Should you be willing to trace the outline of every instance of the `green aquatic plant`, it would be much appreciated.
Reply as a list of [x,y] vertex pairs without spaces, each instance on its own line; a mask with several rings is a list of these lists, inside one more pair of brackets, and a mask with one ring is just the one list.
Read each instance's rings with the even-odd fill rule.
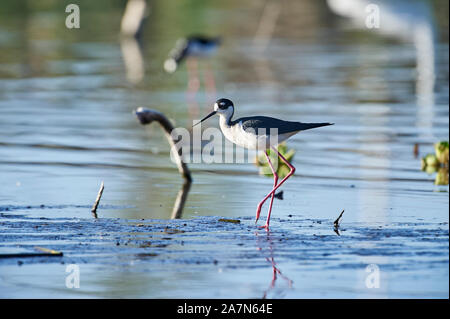
[[437,143],[434,145],[435,149],[435,153],[438,160],[441,165],[446,166],[448,167],[449,161],[449,142],[445,141],[440,141],[442,142]]
[[435,185],[448,185],[449,183],[449,171],[448,167],[440,167],[438,171],[435,180]]
[[436,185],[449,185],[449,171],[448,167],[449,163],[449,143],[446,141],[442,141],[434,144],[435,153],[430,153],[423,157],[422,156],[421,162],[422,170],[426,172],[430,175],[437,172],[435,180]]
[[428,154],[422,158],[422,170],[426,170],[428,171],[435,172],[440,165],[440,163],[436,155],[431,153]]
[[[284,163],[272,149],[267,149],[267,152],[279,178],[284,178],[290,172],[290,168]],[[259,171],[260,175],[264,175],[268,177],[273,177],[273,173],[267,160],[264,153],[262,153],[256,157],[255,162],[256,166],[260,167]],[[295,150],[290,148],[289,151],[285,142],[279,144],[277,148],[278,151],[290,164],[294,156]]]

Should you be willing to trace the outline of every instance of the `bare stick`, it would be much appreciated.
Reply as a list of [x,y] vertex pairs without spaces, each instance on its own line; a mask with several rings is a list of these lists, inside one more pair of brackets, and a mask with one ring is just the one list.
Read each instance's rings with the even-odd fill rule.
[[121,22],[121,33],[126,36],[130,36],[139,37],[142,31],[145,19],[148,14],[148,6],[146,0],[128,0]]
[[104,189],[104,182],[102,181],[97,197],[93,206],[91,210],[91,211],[94,215],[95,219],[97,217],[96,212],[98,206]]
[[186,180],[182,187],[178,193],[175,201],[171,216],[171,219],[180,219],[182,215],[183,208],[186,201],[189,190],[192,182],[190,180]]
[[191,174],[186,164],[183,160],[182,153],[182,149],[176,146],[179,141],[174,139],[171,133],[175,129],[171,123],[164,114],[155,110],[147,109],[140,107],[134,112],[142,125],[149,124],[156,120],[163,128],[165,132],[166,136],[171,148],[171,152],[173,152],[174,158],[178,167],[179,172],[181,173],[186,180],[192,182]]
[[334,222],[334,227],[337,228],[339,227],[339,222],[345,210],[342,210],[342,211],[339,216]]

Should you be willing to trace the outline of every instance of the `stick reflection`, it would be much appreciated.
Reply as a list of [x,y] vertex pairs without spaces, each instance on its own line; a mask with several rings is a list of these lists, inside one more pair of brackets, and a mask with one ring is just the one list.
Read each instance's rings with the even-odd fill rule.
[[192,179],[190,171],[185,162],[183,161],[182,156],[181,149],[177,149],[175,145],[178,141],[173,139],[171,133],[174,128],[173,126],[164,114],[155,110],[147,109],[140,107],[134,112],[142,125],[146,125],[151,123],[154,121],[158,122],[164,130],[175,159],[179,171],[185,180],[184,184],[178,193],[175,201],[171,216],[171,219],[177,219],[181,218],[183,209],[192,183]]
[[144,59],[142,53],[142,36],[141,38],[144,23],[148,15],[149,7],[145,0],[128,0],[121,22],[121,32],[120,45],[126,71],[126,76],[128,81],[133,84],[138,84],[143,80],[145,73]]

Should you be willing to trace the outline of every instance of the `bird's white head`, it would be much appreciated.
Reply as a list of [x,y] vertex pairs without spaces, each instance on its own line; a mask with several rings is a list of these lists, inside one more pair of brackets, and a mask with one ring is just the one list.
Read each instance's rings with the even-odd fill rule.
[[214,105],[214,111],[209,114],[200,121],[195,124],[196,125],[217,114],[225,119],[228,124],[234,113],[234,106],[232,101],[228,99],[222,98],[218,100],[217,100]]
[[223,116],[228,120],[233,116],[234,112],[234,106],[232,101],[228,99],[222,98],[218,100],[217,100],[214,105],[214,111],[221,116]]

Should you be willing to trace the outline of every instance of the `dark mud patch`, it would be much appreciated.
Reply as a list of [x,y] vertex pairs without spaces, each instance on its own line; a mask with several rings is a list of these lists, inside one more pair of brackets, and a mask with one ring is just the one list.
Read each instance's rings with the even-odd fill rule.
[[253,218],[246,217],[238,218],[241,223],[231,223],[221,222],[221,217],[203,217],[187,220],[143,220],[63,218],[45,219],[2,212],[0,216],[0,251],[30,251],[37,245],[62,252],[63,256],[59,258],[40,257],[20,258],[0,258],[0,265],[15,264],[20,260],[21,264],[44,263],[88,263],[120,266],[129,265],[130,261],[153,264],[180,264],[191,265],[208,264],[234,268],[251,268],[268,266],[266,258],[276,258],[278,263],[287,261],[302,264],[319,269],[361,267],[360,257],[389,257],[384,265],[392,269],[404,270],[425,267],[439,267],[448,262],[448,241],[449,237],[448,224],[436,223],[395,223],[370,227],[361,224],[343,225],[339,237],[333,232],[333,220],[318,220],[293,217],[287,220],[274,218],[270,232],[255,227]]

